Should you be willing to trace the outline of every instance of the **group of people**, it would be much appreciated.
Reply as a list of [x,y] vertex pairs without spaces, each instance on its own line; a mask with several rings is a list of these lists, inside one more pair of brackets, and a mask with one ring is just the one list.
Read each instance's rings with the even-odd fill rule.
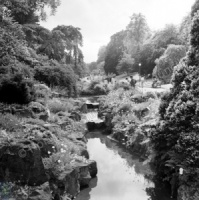
[[[137,80],[132,77],[134,76],[130,76],[130,81],[129,78],[126,78],[127,82],[129,82],[129,84],[133,87],[135,87],[137,82]],[[144,81],[144,77],[141,77],[140,82],[141,83],[141,87],[143,87]]]

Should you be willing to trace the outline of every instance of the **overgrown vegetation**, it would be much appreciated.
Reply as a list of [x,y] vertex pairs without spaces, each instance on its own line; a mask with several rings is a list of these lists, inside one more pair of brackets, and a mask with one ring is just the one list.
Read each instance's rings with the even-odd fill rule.
[[143,127],[148,127],[156,121],[159,117],[158,112],[158,106],[160,101],[156,94],[152,93],[147,93],[143,94],[135,89],[125,90],[122,87],[117,90],[112,91],[105,97],[101,98],[100,111],[99,116],[105,119],[107,127],[108,126],[106,131],[110,133],[112,138],[117,140],[134,152],[146,159],[149,154],[150,150],[144,147],[141,143],[148,140],[147,144],[148,144],[149,134]]
[[174,86],[171,91],[163,96],[159,111],[161,118],[156,128],[152,129],[152,139],[156,153],[155,161],[155,165],[158,176],[161,180],[169,181],[175,168],[179,169],[180,168],[184,169],[184,173],[181,176],[179,185],[186,185],[193,190],[197,188],[198,180],[199,175],[198,171],[199,167],[199,158],[198,115],[198,97],[199,85],[198,52],[199,47],[198,42],[198,36],[199,34],[198,29],[199,23],[198,0],[197,0],[193,7],[192,14],[192,21],[190,39],[190,46],[186,58],[181,61],[176,68],[172,81]]
[[2,102],[8,104],[14,104],[12,103],[21,104],[27,104],[35,100],[35,94],[34,83],[33,81],[29,79],[25,79],[22,74],[16,74],[12,75],[8,75],[4,77],[0,80],[0,102]]

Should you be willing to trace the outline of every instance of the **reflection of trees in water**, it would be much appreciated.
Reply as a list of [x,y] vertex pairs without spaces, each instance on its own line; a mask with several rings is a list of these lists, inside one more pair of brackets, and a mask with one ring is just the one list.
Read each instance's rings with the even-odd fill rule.
[[98,178],[99,177],[96,177],[94,178],[90,181],[89,186],[88,188],[84,188],[77,197],[76,200],[89,200],[91,198],[90,194],[91,190],[97,186]]
[[[102,135],[101,132],[92,132],[87,135],[88,140],[90,138],[99,138],[101,142],[101,143],[105,144],[107,148],[113,150],[115,154],[119,154],[126,162],[125,162],[129,168],[132,168],[134,166],[135,171],[138,175],[140,174],[144,175],[146,179],[151,180],[152,173],[151,172],[150,167],[147,163],[147,165],[143,165],[143,163],[139,161],[139,158],[131,154],[133,153],[128,150],[129,149],[125,149],[125,147],[114,141],[108,138],[107,137],[106,135]],[[155,187],[146,188],[146,192],[149,197],[149,199],[147,200],[170,200],[170,191],[169,186],[166,187],[161,183],[154,182],[155,186]],[[89,200],[87,199],[82,199],[85,200]]]
[[149,165],[143,165],[143,163],[139,161],[139,160],[138,156],[134,156],[130,151],[123,146],[117,142],[114,141],[110,139],[105,135],[102,135],[101,132],[92,132],[87,135],[88,140],[90,138],[99,138],[101,142],[101,143],[105,144],[107,148],[113,150],[115,154],[119,154],[121,158],[125,159],[126,163],[128,168],[130,168],[134,167],[136,173],[139,174],[145,175],[146,173],[150,173],[150,169]]

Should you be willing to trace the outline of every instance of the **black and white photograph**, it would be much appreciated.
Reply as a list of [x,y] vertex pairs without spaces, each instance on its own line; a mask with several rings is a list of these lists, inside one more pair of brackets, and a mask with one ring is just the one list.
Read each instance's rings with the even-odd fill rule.
[[0,0],[0,200],[199,200],[199,0]]

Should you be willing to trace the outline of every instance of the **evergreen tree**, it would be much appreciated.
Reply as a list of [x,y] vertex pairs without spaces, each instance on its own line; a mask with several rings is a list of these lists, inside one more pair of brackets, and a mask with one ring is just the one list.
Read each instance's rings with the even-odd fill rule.
[[173,168],[177,167],[177,168],[181,167],[187,172],[182,176],[184,181],[191,186],[198,183],[199,169],[199,124],[198,126],[199,118],[199,50],[199,12],[195,10],[198,0],[193,7],[192,13],[195,13],[192,19],[191,34],[190,47],[186,58],[181,61],[178,66],[173,77],[173,88],[170,93],[163,96],[161,105],[160,106],[160,120],[158,126],[153,130],[152,139],[156,152],[155,163],[157,172],[160,178],[165,178],[165,180],[169,180],[171,176]]

